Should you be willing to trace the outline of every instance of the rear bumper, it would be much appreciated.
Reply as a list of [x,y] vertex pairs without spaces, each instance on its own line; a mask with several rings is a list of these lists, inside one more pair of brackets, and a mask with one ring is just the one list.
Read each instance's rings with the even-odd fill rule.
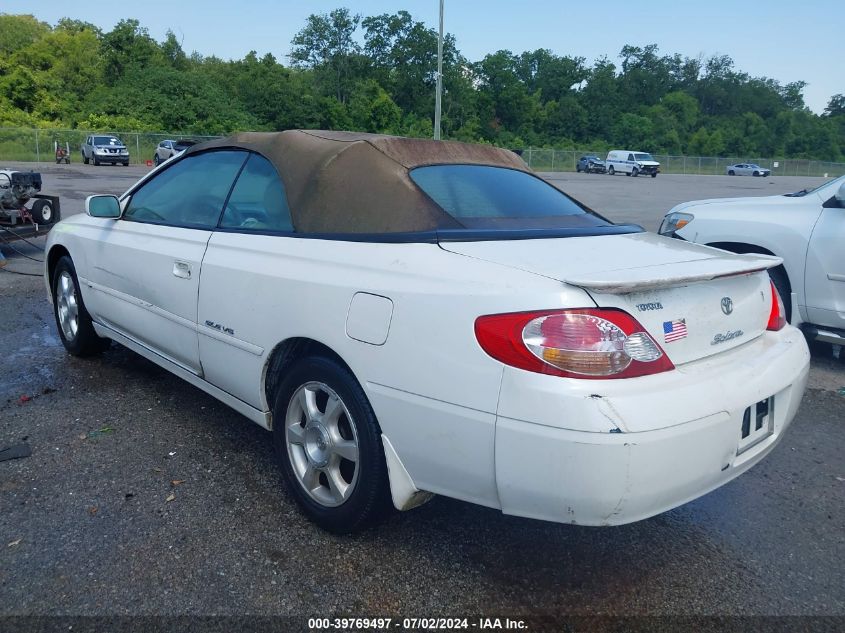
[[[640,520],[686,503],[730,481],[761,460],[777,445],[796,413],[806,386],[809,369],[809,354],[802,334],[791,326],[710,360],[698,361],[657,376],[617,381],[600,381],[579,381],[592,384],[584,390],[563,384],[563,380],[506,369],[496,426],[495,459],[498,494],[503,512],[533,518],[588,525],[616,525]],[[775,402],[770,435],[745,451],[739,452],[744,411],[750,406],[774,395]],[[534,414],[528,419],[513,415],[520,407]],[[595,430],[577,430],[566,426],[585,428],[592,424]],[[629,431],[650,425],[654,430]],[[560,383],[553,390],[549,380]]]

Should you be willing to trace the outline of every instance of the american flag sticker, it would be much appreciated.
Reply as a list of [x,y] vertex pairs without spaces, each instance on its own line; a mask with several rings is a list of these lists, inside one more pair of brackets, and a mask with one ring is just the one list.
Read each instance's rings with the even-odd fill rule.
[[678,319],[680,320],[667,321],[663,323],[664,337],[664,343],[670,343],[687,337],[687,329],[685,319]]

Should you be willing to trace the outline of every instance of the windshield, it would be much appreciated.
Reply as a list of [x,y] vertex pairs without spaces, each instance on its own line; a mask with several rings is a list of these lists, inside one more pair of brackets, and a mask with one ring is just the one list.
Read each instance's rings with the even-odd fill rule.
[[635,156],[635,160],[642,161],[652,161],[654,160],[651,154],[647,153],[637,153],[633,156]]
[[540,228],[564,228],[613,226],[613,224],[574,200],[544,180],[529,173],[513,169],[487,166],[450,164],[415,168],[410,173],[412,180],[446,213],[466,228],[488,229],[499,228],[517,229]]
[[118,138],[110,136],[96,136],[93,141],[94,145],[122,145],[122,142]]

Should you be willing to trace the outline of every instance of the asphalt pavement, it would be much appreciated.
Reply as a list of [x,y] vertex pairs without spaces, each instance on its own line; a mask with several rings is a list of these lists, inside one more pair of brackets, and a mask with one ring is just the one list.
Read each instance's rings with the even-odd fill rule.
[[[566,526],[506,516],[492,510],[440,497],[412,512],[394,514],[383,526],[359,535],[340,537],[324,533],[303,518],[285,492],[267,433],[210,397],[116,344],[100,358],[78,359],[67,356],[59,342],[41,278],[0,271],[0,448],[26,442],[33,455],[0,463],[0,617],[12,615],[401,615],[833,615],[845,619],[845,364],[828,345],[815,347],[809,388],[794,423],[777,449],[753,470],[707,496],[652,519],[611,529]],[[554,173],[551,181],[616,221],[636,221],[653,230],[668,207],[687,199],[786,192],[819,183],[818,179],[669,176],[647,179]],[[147,170],[141,167],[45,166],[45,192],[61,194],[65,215],[78,211],[89,193],[120,193]],[[0,241],[9,272],[39,273],[37,245],[15,242],[19,254]]]

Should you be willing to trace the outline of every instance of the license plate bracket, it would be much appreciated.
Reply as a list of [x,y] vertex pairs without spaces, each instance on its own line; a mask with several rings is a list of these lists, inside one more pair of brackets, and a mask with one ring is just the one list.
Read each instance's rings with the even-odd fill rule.
[[772,435],[774,431],[775,397],[771,396],[745,409],[740,427],[740,434],[737,451],[738,456]]

